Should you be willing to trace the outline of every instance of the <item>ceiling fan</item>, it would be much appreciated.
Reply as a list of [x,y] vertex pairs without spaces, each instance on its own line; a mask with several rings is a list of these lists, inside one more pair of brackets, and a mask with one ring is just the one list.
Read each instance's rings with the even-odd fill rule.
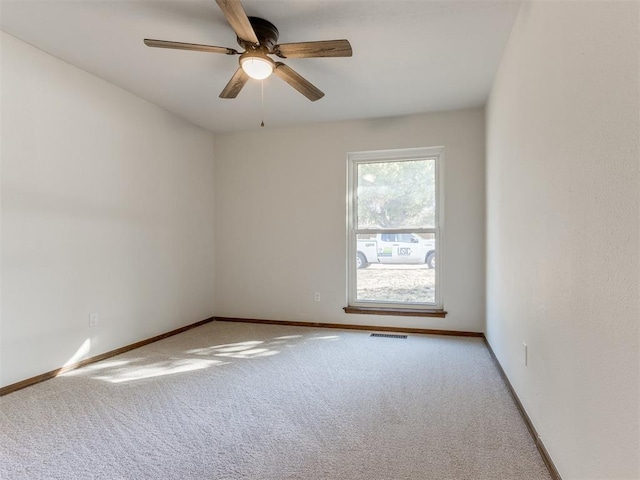
[[221,93],[219,98],[235,98],[250,78],[265,79],[273,73],[312,101],[322,98],[324,93],[284,63],[272,60],[268,55],[275,55],[282,58],[347,57],[352,56],[352,48],[347,39],[322,41],[277,44],[279,33],[277,28],[270,22],[261,18],[247,16],[240,0],[215,0],[236,34],[238,43],[245,51],[241,53],[231,48],[151,39],[143,39],[146,45],[152,47],[189,50],[232,55],[239,55],[239,67]]

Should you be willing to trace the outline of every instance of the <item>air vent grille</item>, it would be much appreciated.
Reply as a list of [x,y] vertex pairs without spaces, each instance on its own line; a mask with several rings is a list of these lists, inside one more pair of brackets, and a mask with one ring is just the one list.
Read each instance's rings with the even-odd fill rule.
[[403,339],[407,339],[407,335],[395,334],[394,334],[373,333],[369,336],[374,337],[388,338]]

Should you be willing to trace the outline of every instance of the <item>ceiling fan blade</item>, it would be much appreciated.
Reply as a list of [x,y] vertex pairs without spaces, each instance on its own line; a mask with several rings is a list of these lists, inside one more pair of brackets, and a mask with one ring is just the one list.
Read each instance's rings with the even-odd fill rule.
[[259,44],[258,39],[242,5],[240,0],[215,0],[224,14],[227,20],[238,37],[243,40],[248,41],[254,44]]
[[230,48],[206,45],[186,43],[151,39],[144,39],[145,44],[150,47],[177,49],[196,51],[215,53],[220,53],[230,55],[239,54],[236,50]]
[[286,82],[305,96],[312,101],[318,100],[324,96],[324,93],[288,66],[280,62],[276,62],[276,67],[273,73]]
[[282,58],[303,58],[326,57],[348,57],[352,56],[352,49],[349,41],[345,39],[339,40],[320,41],[308,42],[291,43],[276,45],[273,49],[273,53]]
[[236,98],[239,93],[246,83],[248,81],[249,77],[240,66],[234,74],[219,96],[220,98],[224,98],[229,99]]

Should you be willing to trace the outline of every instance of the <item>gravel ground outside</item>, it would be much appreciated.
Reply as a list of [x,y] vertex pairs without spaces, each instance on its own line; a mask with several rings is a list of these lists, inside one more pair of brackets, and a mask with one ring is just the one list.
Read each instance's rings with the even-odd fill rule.
[[389,265],[373,264],[366,268],[357,270],[357,292],[358,300],[431,303],[435,302],[435,270],[428,268],[426,264],[416,265]]

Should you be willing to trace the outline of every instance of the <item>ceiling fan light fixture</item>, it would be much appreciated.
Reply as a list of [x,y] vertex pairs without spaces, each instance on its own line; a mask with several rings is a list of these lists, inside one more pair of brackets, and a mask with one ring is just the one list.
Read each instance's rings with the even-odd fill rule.
[[275,65],[271,59],[265,56],[248,55],[240,57],[240,64],[242,68],[248,76],[254,79],[260,80],[268,78],[273,72]]
[[352,57],[352,49],[348,40],[344,39],[278,44],[279,31],[270,21],[257,17],[248,17],[240,0],[215,0],[234,32],[238,43],[245,51],[241,53],[233,48],[153,39],[144,39],[144,43],[150,47],[196,51],[232,55],[240,55],[239,64],[229,81],[220,94],[220,98],[229,99],[236,98],[249,79],[266,79],[273,73],[312,102],[324,97],[324,93],[287,65],[279,61],[275,62],[269,55],[275,55],[281,58]]

